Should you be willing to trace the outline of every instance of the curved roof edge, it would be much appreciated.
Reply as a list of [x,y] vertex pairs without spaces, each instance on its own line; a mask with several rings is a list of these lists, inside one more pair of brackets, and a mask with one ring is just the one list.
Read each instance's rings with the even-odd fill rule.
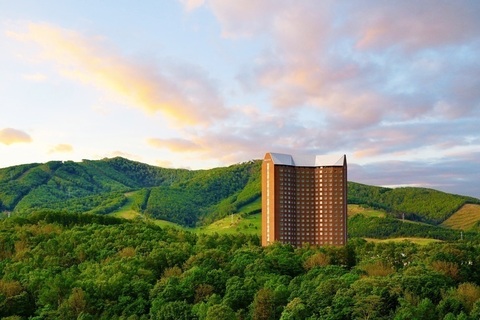
[[282,165],[295,166],[311,167],[328,166],[343,166],[346,161],[346,155],[339,156],[337,155],[294,155],[278,153],[268,152],[270,155],[274,164]]

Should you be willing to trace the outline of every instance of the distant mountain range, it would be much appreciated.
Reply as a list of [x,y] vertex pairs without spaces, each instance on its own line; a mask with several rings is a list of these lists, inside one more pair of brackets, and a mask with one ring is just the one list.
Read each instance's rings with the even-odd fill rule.
[[[203,170],[171,169],[156,167],[118,157],[117,158],[98,160],[85,160],[81,162],[63,161],[54,161],[41,164],[36,163],[21,165],[0,169],[0,213],[18,215],[44,211],[106,214],[117,210],[128,202],[133,210],[149,215],[154,218],[171,221],[186,226],[191,226],[210,223],[247,206],[252,214],[260,212],[261,182],[261,161],[255,160],[226,167]],[[358,204],[384,210],[393,216],[434,224],[440,224],[465,204],[480,204],[480,200],[475,198],[450,194],[430,189],[420,188],[398,188],[394,189],[371,186],[349,182],[348,187],[348,200],[350,204]]]

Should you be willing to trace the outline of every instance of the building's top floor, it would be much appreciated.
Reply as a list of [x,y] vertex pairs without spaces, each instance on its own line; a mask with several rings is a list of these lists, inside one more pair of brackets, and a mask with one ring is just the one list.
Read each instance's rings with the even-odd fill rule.
[[346,154],[340,157],[337,155],[291,155],[289,154],[275,153],[270,152],[266,154],[264,159],[271,158],[273,164],[278,165],[283,165],[301,167],[310,167],[333,166],[346,166]]

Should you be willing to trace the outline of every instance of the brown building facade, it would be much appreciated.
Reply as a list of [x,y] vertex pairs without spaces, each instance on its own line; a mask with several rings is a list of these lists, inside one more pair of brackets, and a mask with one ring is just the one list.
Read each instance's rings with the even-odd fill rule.
[[267,153],[264,158],[262,166],[262,245],[265,246],[275,242],[289,243],[298,247],[306,243],[314,245],[345,245],[347,241],[347,164],[345,155],[340,157],[322,156],[295,156],[277,153]]

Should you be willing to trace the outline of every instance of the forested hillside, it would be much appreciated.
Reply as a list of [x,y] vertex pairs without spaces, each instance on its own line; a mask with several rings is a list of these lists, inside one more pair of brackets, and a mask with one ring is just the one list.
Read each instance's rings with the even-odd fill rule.
[[[29,164],[0,169],[0,213],[18,215],[44,210],[58,212],[107,214],[119,209],[129,201],[132,201],[131,209],[151,217],[171,221],[185,226],[205,225],[237,211],[248,203],[256,203],[256,208],[250,208],[250,213],[259,212],[261,203],[257,201],[261,194],[261,161],[252,161],[226,167],[202,170],[169,169],[156,167],[122,158],[115,158],[95,161],[85,160],[81,162],[62,161],[54,161],[43,164]],[[389,215],[438,225],[467,203],[480,203],[479,199],[449,194],[430,189],[416,188],[399,188],[393,189],[370,186],[349,182],[348,187],[348,201],[352,204],[358,204],[384,210]]]
[[349,182],[348,187],[348,199],[349,203],[366,205],[378,209],[382,209],[391,214],[397,217],[404,217],[409,220],[420,221],[432,224],[439,224],[445,220],[467,203],[474,203],[479,204],[480,200],[475,198],[451,194],[446,193],[431,189],[411,187],[393,188],[395,189],[370,186],[357,183]]
[[0,318],[13,320],[32,319],[210,319],[343,319],[464,319],[471,320],[480,318],[480,248],[478,240],[432,243],[422,247],[409,242],[393,243],[375,243],[352,238],[346,247],[305,247],[295,249],[291,246],[277,244],[262,248],[258,236],[234,235],[200,235],[177,229],[163,228],[141,221],[129,221],[102,215],[62,213],[33,213],[25,217],[16,217],[0,220]]
[[121,158],[114,158],[95,161],[84,160],[78,163],[69,161],[65,162],[56,161],[43,164],[31,164],[0,169],[0,212],[13,212],[13,214],[27,214],[40,210],[76,213],[86,212],[103,214],[111,212],[122,206],[127,200],[125,193],[134,191],[136,209],[153,217],[167,220],[192,227],[200,220],[210,221],[222,217],[239,207],[260,197],[260,163],[253,161],[227,167],[208,170],[167,169],[151,166]]

